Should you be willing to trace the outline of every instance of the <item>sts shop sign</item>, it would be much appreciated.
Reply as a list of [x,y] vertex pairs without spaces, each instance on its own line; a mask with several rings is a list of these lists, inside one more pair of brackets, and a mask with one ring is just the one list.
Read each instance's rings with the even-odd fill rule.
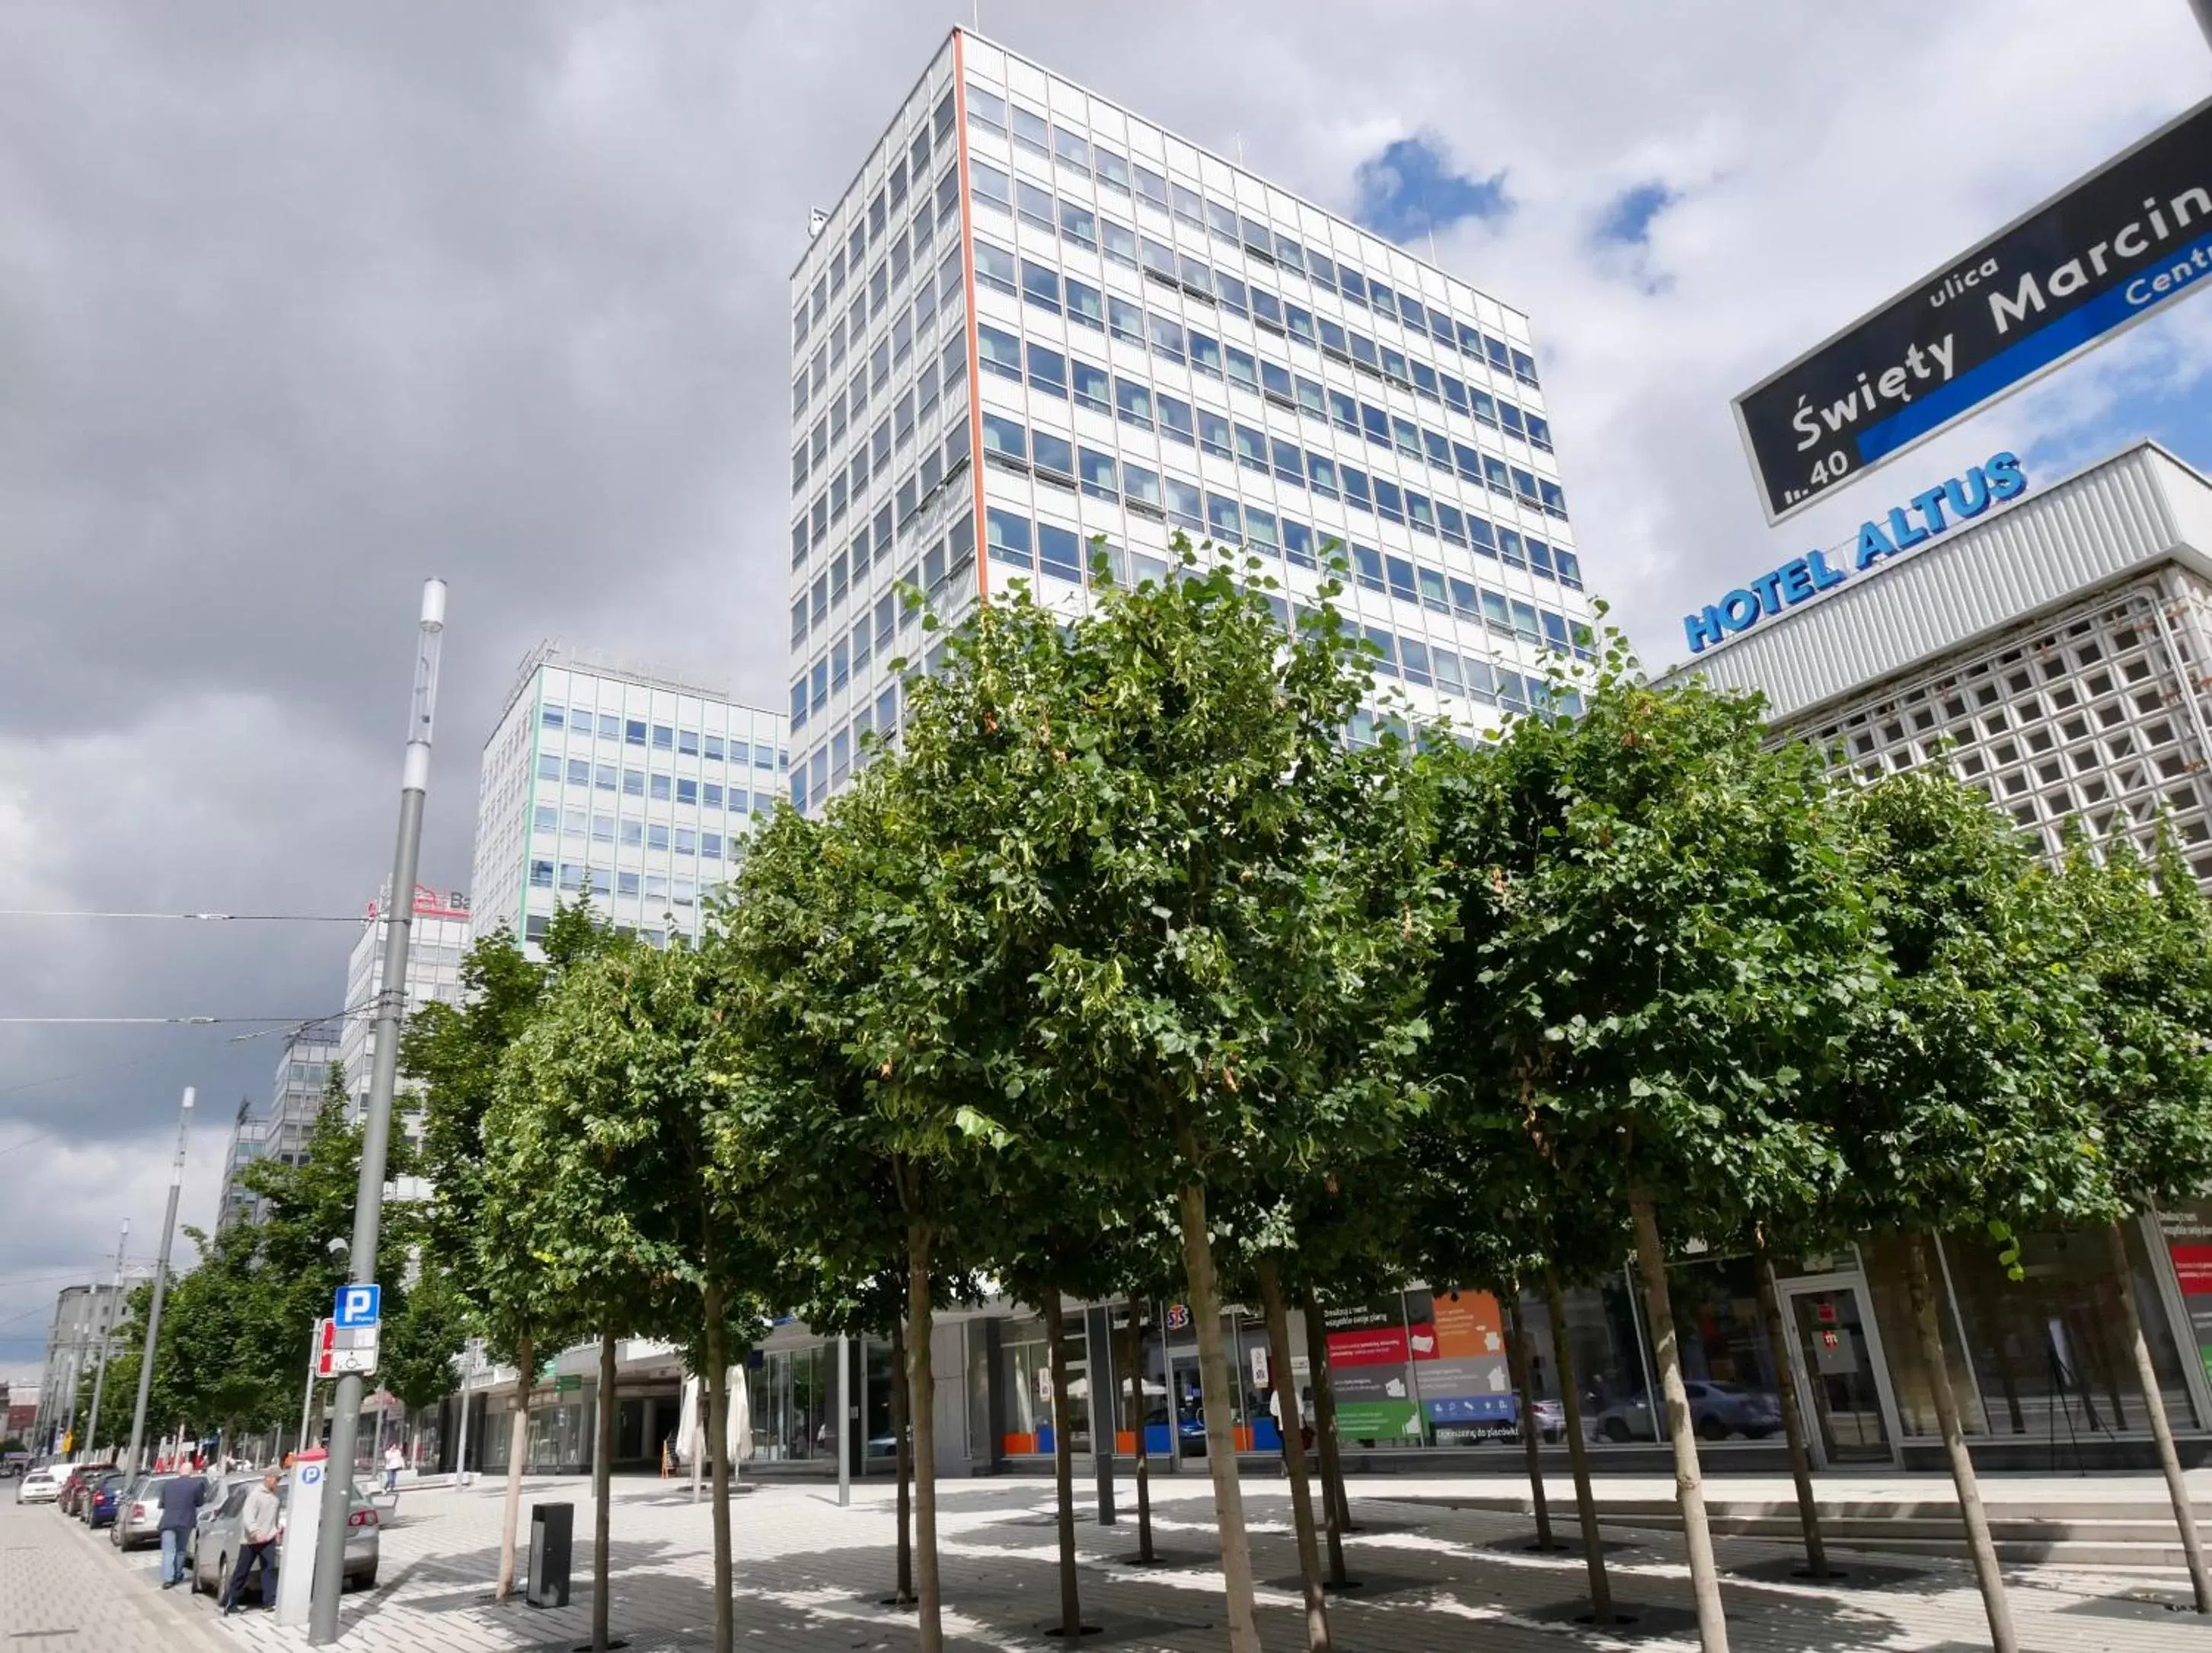
[[1960,477],[1950,477],[1876,518],[1863,521],[1855,541],[1834,553],[1816,550],[1771,569],[1683,619],[1688,647],[1697,653],[1878,566],[1885,560],[1919,545],[2024,492],[2027,484],[2017,457],[2003,451]]

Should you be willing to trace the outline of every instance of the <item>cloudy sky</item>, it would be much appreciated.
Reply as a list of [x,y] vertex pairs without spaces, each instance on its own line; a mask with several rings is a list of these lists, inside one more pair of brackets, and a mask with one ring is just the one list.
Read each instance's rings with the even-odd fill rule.
[[[0,908],[356,912],[387,866],[415,593],[428,573],[453,582],[424,877],[444,885],[466,879],[478,748],[522,652],[551,634],[705,674],[766,705],[782,700],[787,281],[811,204],[831,202],[963,3],[389,3],[371,7],[76,0],[0,7]],[[1680,614],[1792,553],[1838,538],[1892,490],[1876,480],[1777,532],[1764,526],[1728,413],[1728,397],[2212,90],[2212,58],[2183,0],[1880,0],[1844,8],[1797,0],[1589,0],[1066,5],[981,0],[983,32],[1407,242],[1532,314],[1585,568],[1655,662],[1680,653]],[[185,1030],[0,1024],[0,1376],[34,1372],[55,1288],[103,1268],[123,1217],[149,1258],[180,1088],[201,1089],[184,1216],[210,1222],[226,1127],[241,1097],[264,1099],[277,1050],[249,1024]],[[0,1017],[303,1017],[338,1009],[349,928],[0,919]],[[2188,303],[1883,475],[1931,478],[2012,446],[2046,479],[2145,433],[2212,463],[2212,308]]]

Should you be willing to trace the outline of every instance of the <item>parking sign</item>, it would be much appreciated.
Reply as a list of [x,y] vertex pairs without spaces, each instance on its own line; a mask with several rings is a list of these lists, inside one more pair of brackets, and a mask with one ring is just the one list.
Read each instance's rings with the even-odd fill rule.
[[374,1283],[356,1284],[343,1285],[337,1293],[333,1320],[339,1328],[375,1328],[380,1322],[380,1286]]

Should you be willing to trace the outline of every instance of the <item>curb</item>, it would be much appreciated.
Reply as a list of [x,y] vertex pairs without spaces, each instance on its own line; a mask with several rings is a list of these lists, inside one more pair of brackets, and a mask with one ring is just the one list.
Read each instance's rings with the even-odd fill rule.
[[125,1582],[125,1597],[165,1646],[187,1644],[204,1653],[237,1653],[236,1644],[220,1637],[197,1616],[164,1598],[156,1584],[149,1583],[126,1563],[112,1543],[72,1521],[79,1541],[105,1553],[107,1560]]

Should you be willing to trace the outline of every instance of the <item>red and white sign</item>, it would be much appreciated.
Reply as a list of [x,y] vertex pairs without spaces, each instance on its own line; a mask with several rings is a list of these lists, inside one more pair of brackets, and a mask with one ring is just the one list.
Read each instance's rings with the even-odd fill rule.
[[330,1317],[319,1321],[317,1369],[318,1377],[331,1377],[345,1374],[369,1374],[374,1372],[378,1361],[378,1329],[374,1326],[361,1328],[338,1328]]

